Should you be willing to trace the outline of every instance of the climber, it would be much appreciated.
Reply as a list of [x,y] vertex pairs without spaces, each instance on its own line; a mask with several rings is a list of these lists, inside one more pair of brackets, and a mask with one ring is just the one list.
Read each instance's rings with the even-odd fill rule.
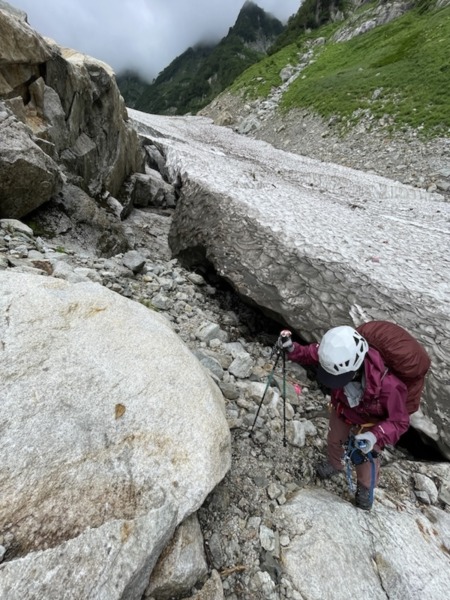
[[[360,509],[370,510],[373,502],[373,491],[379,476],[379,454],[386,444],[394,445],[409,426],[409,414],[407,405],[408,385],[390,371],[379,351],[368,344],[367,340],[356,330],[348,326],[338,326],[327,331],[320,342],[303,346],[293,341],[288,331],[282,331],[277,343],[286,353],[287,359],[305,365],[317,366],[316,376],[319,382],[331,390],[331,401],[328,439],[328,459],[317,466],[317,475],[322,479],[330,478],[344,470],[343,457],[343,446],[352,435],[363,453],[372,458],[355,465],[357,482],[355,503]],[[422,347],[404,330],[397,325],[385,322],[371,322],[383,333],[393,331],[393,335],[408,335],[424,354],[425,372],[429,369],[429,359]],[[422,388],[424,378],[421,373]]]

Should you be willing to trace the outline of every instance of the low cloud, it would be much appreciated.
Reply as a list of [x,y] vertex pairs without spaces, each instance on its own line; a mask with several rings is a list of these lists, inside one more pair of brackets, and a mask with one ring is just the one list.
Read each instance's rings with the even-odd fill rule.
[[[220,40],[234,23],[243,4],[243,0],[139,0],[62,0],[17,0],[13,5],[27,13],[30,25],[43,35],[53,38],[59,44],[82,52],[109,63],[117,73],[127,69],[134,69],[148,80],[152,79],[177,56],[201,40]],[[259,6],[284,22],[298,10],[301,0],[255,0]]]

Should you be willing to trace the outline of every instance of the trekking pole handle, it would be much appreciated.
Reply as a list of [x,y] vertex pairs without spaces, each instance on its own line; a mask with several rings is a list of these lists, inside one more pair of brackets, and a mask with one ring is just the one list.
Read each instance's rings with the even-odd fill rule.
[[283,353],[291,351],[293,347],[292,338],[292,332],[286,329],[281,331],[278,339],[276,344],[276,348],[277,352],[283,352]]

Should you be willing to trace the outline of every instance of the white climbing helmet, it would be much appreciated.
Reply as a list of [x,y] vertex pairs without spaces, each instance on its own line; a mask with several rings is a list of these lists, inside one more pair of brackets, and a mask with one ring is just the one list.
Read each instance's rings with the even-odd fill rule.
[[340,326],[330,329],[323,337],[319,346],[318,353],[320,365],[319,364],[317,375],[320,382],[334,389],[345,386],[353,377],[355,373],[361,366],[369,347],[367,342],[363,336],[350,326]]

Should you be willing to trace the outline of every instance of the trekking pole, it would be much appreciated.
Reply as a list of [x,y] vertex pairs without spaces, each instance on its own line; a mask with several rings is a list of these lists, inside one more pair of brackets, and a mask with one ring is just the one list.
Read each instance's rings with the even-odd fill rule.
[[282,364],[283,386],[282,394],[283,400],[283,445],[285,448],[287,444],[286,435],[286,352],[284,349],[282,352]]
[[262,405],[267,392],[271,382],[279,360],[281,352],[281,350],[276,348],[275,345],[272,351],[271,355],[272,357],[275,351],[277,355],[272,369],[269,374],[266,386],[257,410],[255,418],[249,434],[250,437],[252,437],[254,428],[260,411]]
[[[282,356],[282,368],[283,386],[282,390],[283,404],[283,413],[284,425],[283,444],[285,448],[287,444],[286,435],[286,350],[282,347],[277,345],[276,343],[271,352],[271,358],[276,352],[276,359],[268,378],[267,384],[258,407],[254,421],[248,437],[252,437],[253,431],[263,402],[277,366],[280,356]],[[287,340],[292,335],[290,331],[284,330],[281,334],[281,338]]]

